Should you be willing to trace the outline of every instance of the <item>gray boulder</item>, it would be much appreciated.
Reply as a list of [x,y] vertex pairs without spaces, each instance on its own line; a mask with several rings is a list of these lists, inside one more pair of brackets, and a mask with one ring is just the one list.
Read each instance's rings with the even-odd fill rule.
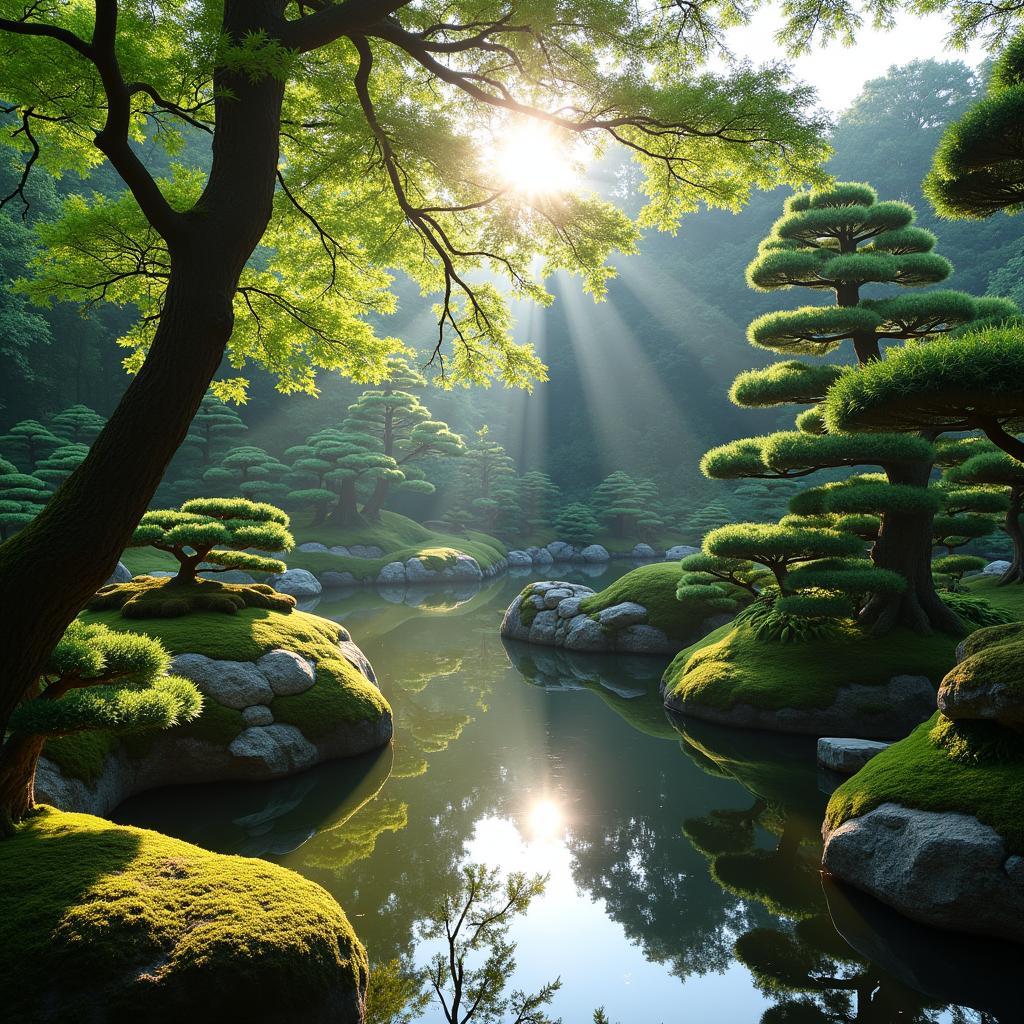
[[700,548],[688,545],[676,545],[668,549],[665,554],[666,560],[680,560],[691,555],[700,553]]
[[329,548],[330,553],[335,555],[347,557],[350,556],[350,551],[348,547],[341,545],[334,545]]
[[384,556],[384,552],[379,546],[373,545],[350,545],[349,552],[352,557],[372,559],[380,558]]
[[560,601],[557,607],[558,615],[562,618],[568,619],[577,616],[580,611],[580,605],[585,598],[574,595],[573,597],[568,597]]
[[236,584],[251,584],[256,582],[255,578],[251,575],[241,570],[228,570],[224,571],[200,570],[197,575],[209,579],[213,579],[223,583]]
[[457,558],[455,564],[445,569],[445,576],[450,575],[453,579],[461,581],[482,581],[484,574],[479,564],[475,559],[461,552]]
[[546,609],[552,609],[558,607],[562,600],[573,596],[572,590],[566,588],[554,587],[545,591],[543,596]]
[[517,595],[506,611],[501,624],[500,635],[519,640],[529,640],[530,628],[522,622],[520,612],[523,601],[522,595]]
[[406,583],[406,567],[404,563],[400,561],[394,561],[387,564],[381,569],[377,579],[377,583],[387,586],[392,586]]
[[632,550],[632,558],[651,560],[658,558],[659,554],[653,547],[645,543],[637,543]]
[[274,716],[270,708],[264,705],[253,705],[242,710],[242,716],[243,720],[247,726],[260,726],[272,724],[274,721]]
[[970,672],[972,659],[967,659],[963,670],[959,670],[941,683],[937,697],[938,708],[949,718],[955,719],[1000,721],[1009,726],[1018,726],[1024,723],[1024,693],[1019,685],[1013,685],[1014,681],[994,681],[990,678],[973,679]]
[[633,625],[645,622],[647,617],[647,611],[645,607],[635,602],[622,602],[604,609],[597,615],[601,625],[613,631],[620,630]]
[[319,542],[305,542],[298,545],[296,550],[300,552],[328,552],[330,549],[325,545]]
[[567,649],[582,651],[601,651],[608,650],[610,646],[609,639],[602,629],[599,623],[584,615],[579,615],[571,620],[570,627],[565,637],[564,645]]
[[133,577],[131,571],[119,560],[112,574],[106,581],[104,586],[129,582]]
[[1003,839],[994,829],[968,814],[913,809],[894,803],[885,803],[865,814],[851,819],[825,835],[823,866],[834,876],[869,893],[906,916],[935,927],[995,936],[1017,942],[1024,942],[1024,881],[1020,880],[1019,858],[1008,857]]
[[514,567],[532,567],[533,561],[531,557],[526,551],[518,550],[510,550],[506,555],[509,566]]
[[555,642],[555,633],[558,620],[557,612],[553,610],[545,610],[537,613],[530,626],[528,637],[530,642],[552,646]]
[[308,660],[293,652],[282,649],[274,649],[260,657],[256,663],[257,668],[261,671],[275,694],[279,696],[292,695],[304,692],[315,684],[315,668]]
[[610,561],[610,555],[606,548],[598,544],[592,544],[582,549],[580,556],[585,562],[592,563],[601,563]]
[[355,585],[357,581],[354,575],[349,572],[338,572],[333,570],[329,570],[322,573],[319,578],[323,587],[338,587]]
[[887,748],[890,744],[886,742],[856,738],[822,737],[817,740],[816,757],[819,765],[841,774],[853,774],[861,768],[872,758]]
[[212,659],[200,654],[187,653],[172,658],[170,672],[192,680],[204,695],[229,708],[241,710],[251,705],[270,703],[274,697],[274,691],[267,679],[254,663]]
[[575,550],[573,546],[563,541],[553,541],[547,545],[547,549],[555,562],[571,561],[575,554]]
[[282,775],[301,770],[315,763],[318,758],[316,747],[294,726],[282,723],[278,723],[266,726],[256,726],[245,729],[230,743],[229,750],[231,755],[242,760],[258,762],[271,775]]
[[420,557],[411,557],[405,564],[406,579],[411,583],[425,582],[436,580],[439,575],[439,571],[426,567]]
[[996,575],[1001,575],[1007,571],[1011,566],[1010,562],[1006,560],[997,560],[989,563],[981,570],[981,574]]
[[616,634],[615,641],[616,649],[620,651],[642,654],[652,654],[673,653],[679,648],[679,644],[674,644],[663,631],[653,626],[641,624],[636,624],[627,627]]
[[530,556],[533,564],[538,565],[549,565],[553,563],[554,559],[550,551],[546,548],[532,546],[526,549],[526,553]]
[[284,573],[271,576],[268,581],[278,592],[301,598],[317,596],[322,592],[322,585],[312,573],[305,569],[287,569]]

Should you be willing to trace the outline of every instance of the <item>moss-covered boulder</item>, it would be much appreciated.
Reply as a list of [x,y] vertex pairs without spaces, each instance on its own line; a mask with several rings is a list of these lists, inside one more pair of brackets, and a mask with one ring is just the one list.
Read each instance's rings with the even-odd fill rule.
[[735,625],[726,625],[678,654],[667,669],[662,682],[665,706],[685,716],[736,727],[813,735],[843,735],[885,739],[903,736],[933,712],[937,685],[953,663],[955,640],[942,634],[924,636],[900,627],[883,637],[868,636],[851,621],[837,622],[823,635],[786,640],[765,638],[753,620],[741,618]]
[[37,798],[65,809],[107,814],[128,796],[159,786],[225,780],[257,780],[288,775],[325,760],[358,755],[386,744],[392,735],[391,709],[377,687],[372,668],[347,631],[334,622],[305,612],[247,608],[228,615],[212,611],[168,619],[123,619],[117,611],[88,612],[83,618],[158,637],[172,654],[175,673],[192,679],[204,694],[204,711],[194,722],[162,732],[121,738],[100,731],[49,741],[37,773]]
[[510,639],[580,651],[652,654],[672,654],[706,634],[731,616],[723,616],[713,607],[694,602],[682,603],[675,598],[681,571],[677,563],[659,563],[636,568],[599,592],[578,584],[561,581],[542,581],[528,584],[507,609],[501,628],[502,635]]
[[39,1022],[92,1021],[116,1024],[123,1022],[235,1021],[352,1024],[361,1021],[368,971],[367,956],[341,908],[324,889],[292,872],[265,861],[216,854],[148,830],[121,826],[84,814],[71,814],[43,807],[0,844],[0,986],[6,1019]]
[[940,689],[946,709],[871,761],[832,795],[823,829],[825,838],[824,865],[836,877],[868,892],[912,918],[934,926],[1024,941],[1024,743],[1015,702],[1004,695],[1013,694],[1024,665],[1024,643],[1005,627],[993,627],[970,638],[967,657],[944,679]]

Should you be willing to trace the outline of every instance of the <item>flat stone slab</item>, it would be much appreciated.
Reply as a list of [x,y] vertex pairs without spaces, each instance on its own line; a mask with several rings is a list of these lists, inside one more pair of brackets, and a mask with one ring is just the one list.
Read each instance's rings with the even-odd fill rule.
[[817,762],[821,766],[842,774],[853,774],[861,768],[872,758],[889,746],[888,742],[858,738],[820,737],[817,743]]

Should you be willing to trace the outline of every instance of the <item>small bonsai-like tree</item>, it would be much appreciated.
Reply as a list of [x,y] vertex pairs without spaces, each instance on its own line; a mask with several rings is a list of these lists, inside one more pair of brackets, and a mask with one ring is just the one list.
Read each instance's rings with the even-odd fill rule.
[[658,510],[657,488],[651,481],[637,480],[619,469],[607,477],[594,489],[592,503],[598,517],[607,524],[612,534],[617,538],[650,537],[664,525]]
[[14,464],[4,459],[0,459],[0,539],[5,540],[15,531],[30,522],[42,509],[49,495],[46,483],[35,475],[21,472]]
[[248,428],[235,409],[214,395],[208,393],[203,399],[200,407],[190,425],[188,433],[181,447],[180,458],[197,464],[201,472],[215,465],[217,461]]
[[944,584],[951,592],[958,593],[965,589],[962,584],[965,573],[978,571],[985,567],[986,561],[983,557],[964,554],[950,554],[933,560],[932,565],[932,571]]
[[51,654],[40,680],[11,716],[8,735],[0,748],[0,835],[9,830],[33,808],[35,768],[46,739],[100,729],[119,734],[168,727],[194,719],[202,709],[202,697],[192,681],[166,674],[171,658],[159,642],[143,634],[116,632],[102,625],[74,621]]
[[50,488],[54,490],[78,467],[88,454],[89,450],[88,445],[76,442],[64,444],[55,449],[39,461],[35,470],[34,475],[40,479],[44,480]]
[[551,527],[554,511],[561,497],[560,489],[546,472],[531,470],[521,476],[518,481],[516,489],[518,504],[522,517],[521,528],[530,533],[535,532]]
[[736,517],[727,504],[721,501],[713,501],[692,511],[685,519],[685,528],[688,539],[701,543],[706,533],[735,521]]
[[49,429],[57,436],[72,444],[91,445],[106,423],[106,419],[87,406],[80,404],[76,404],[49,418]]
[[290,489],[281,479],[289,472],[287,466],[258,446],[238,446],[227,451],[216,465],[203,474],[204,482],[221,491],[239,492],[247,498],[257,501],[280,500]]
[[125,617],[178,616],[197,610],[235,611],[244,607],[260,607],[289,612],[296,602],[265,584],[226,585],[197,578],[198,571],[214,573],[235,570],[276,573],[286,570],[285,562],[246,549],[256,548],[265,551],[289,550],[293,545],[287,514],[275,506],[239,498],[197,498],[186,502],[178,510],[153,510],[146,513],[132,537],[131,547],[150,547],[171,554],[179,563],[178,575],[167,580],[141,576],[125,584],[113,584],[102,588],[88,606],[94,609],[119,607]]
[[574,545],[582,545],[591,542],[599,532],[600,526],[590,506],[577,502],[566,505],[558,512],[555,518],[555,529],[559,539]]
[[465,446],[458,466],[459,474],[458,488],[459,502],[457,507],[469,513],[465,523],[489,531],[494,529],[499,518],[511,509],[511,519],[519,512],[514,462],[502,445],[489,437],[489,427],[485,425],[476,431],[474,439]]

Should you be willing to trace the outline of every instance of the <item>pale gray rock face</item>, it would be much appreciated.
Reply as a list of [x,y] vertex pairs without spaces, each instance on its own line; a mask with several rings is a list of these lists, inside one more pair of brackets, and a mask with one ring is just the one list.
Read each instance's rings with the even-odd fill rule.
[[553,541],[547,545],[547,549],[555,562],[571,561],[575,554],[575,550],[573,546],[563,541]]
[[593,544],[583,548],[580,554],[581,558],[586,562],[593,563],[602,563],[610,560],[609,552],[601,545]]
[[364,653],[352,639],[339,640],[337,645],[342,656],[370,682],[377,686],[377,678],[370,662]]
[[571,598],[573,596],[571,591],[567,588],[562,588],[556,587],[545,591],[544,596],[545,607],[549,609],[556,608],[563,599]]
[[269,707],[262,705],[253,705],[242,710],[242,716],[243,720],[247,726],[262,726],[274,723],[274,717]]
[[562,599],[557,606],[558,615],[565,620],[571,618],[579,614],[581,601],[585,598],[575,596]]
[[645,607],[635,602],[622,602],[604,609],[597,615],[602,626],[612,630],[619,630],[645,621],[647,617],[647,611]]
[[257,668],[261,671],[275,694],[279,696],[299,694],[311,688],[315,682],[315,668],[308,660],[293,652],[282,649],[274,649],[260,657],[256,663]]
[[983,574],[994,575],[1001,575],[1007,571],[1011,566],[1011,562],[1004,560],[997,560],[987,564],[981,571]]
[[251,584],[256,582],[255,577],[243,571],[233,569],[224,571],[204,570],[197,573],[200,577],[216,580],[223,583],[238,584]]
[[535,547],[530,547],[525,551],[530,557],[534,565],[549,565],[553,563],[554,559],[551,553],[547,548]]
[[104,584],[104,586],[128,582],[133,578],[131,572],[123,562],[118,561],[114,571]]
[[449,575],[454,579],[462,581],[480,581],[484,575],[479,563],[473,557],[460,553],[454,566],[446,567],[445,576]]
[[634,624],[618,632],[615,637],[615,649],[623,652],[656,654],[661,653],[671,653],[678,649],[679,645],[672,642],[666,634],[661,630],[649,625]]
[[509,566],[514,567],[532,567],[533,561],[531,557],[526,551],[518,550],[510,550],[506,555]]
[[632,550],[632,557],[639,559],[654,559],[658,557],[658,552],[651,546],[645,543],[637,543]]
[[609,641],[599,623],[584,615],[579,615],[574,619],[566,635],[564,644],[567,649],[583,651],[600,651],[609,649]]
[[400,561],[394,561],[387,564],[381,569],[376,582],[385,585],[405,584],[406,580],[406,569],[404,563]]
[[887,748],[890,744],[886,742],[856,738],[824,737],[818,739],[816,754],[818,764],[833,771],[843,774],[852,774],[860,769],[872,758]]
[[1004,840],[994,829],[970,815],[952,812],[929,812],[888,802],[825,833],[823,866],[836,877],[867,892],[907,916],[934,927],[990,935],[1018,942],[1024,941],[1024,884],[1020,883],[1017,859],[1007,857]]
[[530,629],[521,620],[520,611],[523,599],[521,595],[517,595],[506,611],[500,629],[500,635],[520,640],[528,640]]
[[419,557],[412,557],[405,564],[406,579],[411,583],[424,582],[436,579],[438,575],[437,571],[429,568],[425,566]]
[[330,549],[325,545],[319,542],[306,542],[298,545],[296,550],[303,552],[328,552]]
[[329,570],[322,573],[319,578],[323,587],[342,587],[355,585],[357,581],[354,575],[348,572],[340,572]]
[[235,758],[260,762],[270,776],[282,775],[301,770],[315,763],[317,759],[317,748],[294,726],[281,723],[247,728],[236,737],[229,746],[229,751]]
[[268,581],[278,592],[301,598],[317,596],[322,592],[322,585],[312,573],[303,569],[288,569],[283,573],[271,576]]
[[937,702],[939,709],[949,718],[956,720],[997,720],[1009,725],[1024,723],[1024,700],[1020,688],[1011,686],[1004,682],[978,681],[967,679],[941,683],[938,693]]
[[533,643],[551,645],[555,644],[555,632],[558,621],[557,611],[552,610],[545,610],[537,613],[529,629],[528,639]]
[[170,669],[171,673],[183,676],[193,681],[202,693],[226,707],[240,710],[254,704],[267,704],[273,700],[274,691],[264,675],[254,663],[211,659],[199,654],[185,653],[172,658]]
[[375,545],[351,545],[349,548],[350,555],[354,557],[374,559],[383,557],[384,553],[380,547]]
[[350,556],[350,551],[348,547],[341,545],[334,545],[329,548],[330,553],[335,555],[347,557]]
[[680,560],[691,555],[700,553],[700,548],[695,547],[688,545],[677,545],[668,549],[665,554],[666,560]]

